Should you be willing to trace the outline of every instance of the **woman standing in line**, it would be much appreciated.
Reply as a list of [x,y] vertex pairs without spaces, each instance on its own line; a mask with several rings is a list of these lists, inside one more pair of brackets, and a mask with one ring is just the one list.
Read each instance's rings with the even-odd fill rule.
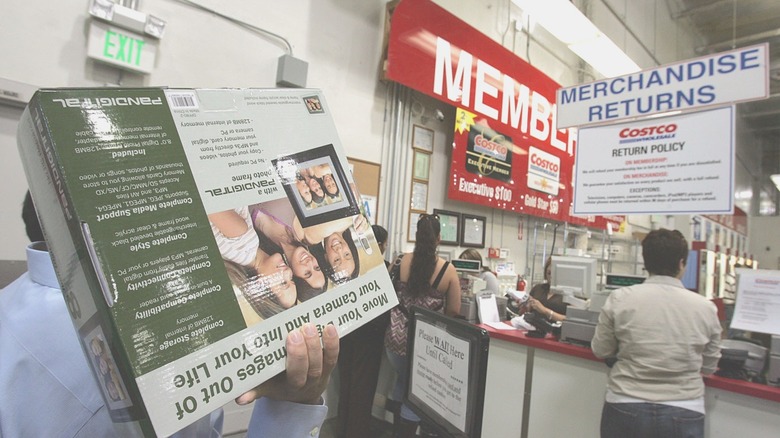
[[[403,400],[408,380],[406,363],[407,355],[406,349],[408,318],[411,306],[417,305],[452,317],[460,313],[461,297],[460,283],[455,268],[443,259],[437,256],[437,249],[440,239],[440,224],[438,216],[422,214],[417,224],[415,251],[400,256],[391,268],[391,275],[400,304],[391,310],[391,320],[385,335],[385,344],[389,359],[397,374],[396,384],[393,390],[393,399],[397,401]],[[415,436],[420,419],[405,403],[401,405],[399,431],[402,438]]]

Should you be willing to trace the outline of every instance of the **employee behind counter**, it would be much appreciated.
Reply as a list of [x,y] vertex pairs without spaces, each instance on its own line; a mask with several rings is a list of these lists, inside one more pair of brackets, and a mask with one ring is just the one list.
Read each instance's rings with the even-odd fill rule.
[[566,320],[566,309],[569,305],[563,301],[563,295],[554,293],[551,289],[552,261],[552,257],[548,257],[544,266],[544,282],[534,285],[529,294],[530,296],[526,303],[520,306],[520,313],[527,311],[533,311],[545,318],[552,323]]

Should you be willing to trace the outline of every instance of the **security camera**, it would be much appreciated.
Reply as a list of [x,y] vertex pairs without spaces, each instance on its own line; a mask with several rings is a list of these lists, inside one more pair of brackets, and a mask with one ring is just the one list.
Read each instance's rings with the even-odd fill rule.
[[441,110],[437,109],[435,111],[435,116],[436,120],[440,121],[440,122],[444,120],[444,115]]

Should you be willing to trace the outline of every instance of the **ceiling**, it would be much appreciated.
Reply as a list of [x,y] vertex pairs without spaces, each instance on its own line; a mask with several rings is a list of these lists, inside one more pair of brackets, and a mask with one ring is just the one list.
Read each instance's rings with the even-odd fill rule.
[[[701,37],[701,43],[696,49],[697,55],[702,56],[714,53],[766,42],[769,46],[770,76],[770,91],[771,95],[768,99],[738,104],[738,116],[744,120],[745,124],[758,140],[757,145],[760,149],[760,164],[750,170],[753,175],[761,178],[762,183],[769,187],[768,175],[780,173],[780,0],[670,0],[675,19],[684,20],[695,28]],[[778,192],[771,187],[770,191],[777,206]]]

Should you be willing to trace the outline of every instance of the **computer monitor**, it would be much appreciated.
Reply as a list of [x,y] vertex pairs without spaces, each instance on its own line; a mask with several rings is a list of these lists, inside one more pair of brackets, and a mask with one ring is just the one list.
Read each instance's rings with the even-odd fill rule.
[[551,290],[556,293],[566,296],[571,296],[583,300],[588,300],[597,288],[597,259],[585,257],[561,256],[552,256],[551,271]]

